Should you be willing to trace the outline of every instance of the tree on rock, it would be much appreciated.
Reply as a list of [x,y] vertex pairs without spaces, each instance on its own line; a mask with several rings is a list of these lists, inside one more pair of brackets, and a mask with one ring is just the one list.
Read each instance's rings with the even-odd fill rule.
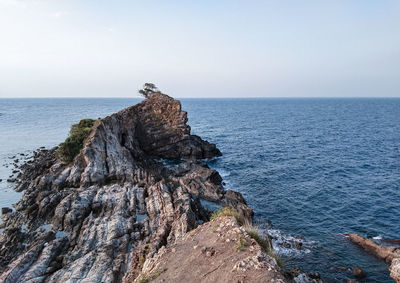
[[152,83],[145,83],[143,87],[139,92],[142,96],[146,98],[155,93],[159,93],[160,92],[156,86]]

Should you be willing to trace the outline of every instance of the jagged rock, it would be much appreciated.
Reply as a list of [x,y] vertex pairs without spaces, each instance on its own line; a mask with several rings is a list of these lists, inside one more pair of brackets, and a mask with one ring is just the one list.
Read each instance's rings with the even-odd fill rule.
[[[142,257],[151,258],[163,247],[171,245],[185,236],[187,232],[208,220],[210,213],[202,204],[201,200],[213,202],[220,205],[233,206],[251,222],[252,210],[246,206],[244,199],[239,193],[227,192],[222,187],[220,174],[203,164],[199,159],[222,155],[216,146],[190,134],[186,112],[181,111],[180,102],[158,92],[138,104],[96,121],[81,151],[70,165],[61,163],[56,156],[56,148],[48,150],[41,149],[34,153],[33,159],[20,166],[22,172],[16,190],[24,192],[20,201],[14,205],[16,211],[2,215],[4,230],[0,237],[0,282],[120,282],[134,280],[143,266]],[[165,167],[159,158],[183,160],[181,166],[171,168]]]
[[12,209],[11,209],[7,207],[2,207],[1,210],[2,215],[12,212]]
[[301,269],[297,267],[293,267],[290,271],[290,277],[294,278],[293,279],[293,282],[298,283],[322,283],[323,281],[318,273],[312,273],[304,271]]

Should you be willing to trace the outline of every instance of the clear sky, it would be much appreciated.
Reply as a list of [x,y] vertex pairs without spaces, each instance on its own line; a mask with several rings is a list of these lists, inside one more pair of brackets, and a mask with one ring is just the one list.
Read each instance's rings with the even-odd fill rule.
[[0,97],[127,97],[135,96],[144,82],[153,82],[164,92],[175,97],[273,97],[337,96],[354,97],[360,96],[400,97],[400,0],[314,0],[238,1],[232,0],[164,1],[47,0],[0,0]]

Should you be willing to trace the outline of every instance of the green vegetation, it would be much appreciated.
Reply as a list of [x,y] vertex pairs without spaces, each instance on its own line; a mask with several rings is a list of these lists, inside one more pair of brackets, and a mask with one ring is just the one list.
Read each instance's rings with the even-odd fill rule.
[[221,216],[234,216],[240,226],[243,226],[244,224],[244,219],[236,210],[231,207],[224,207],[216,211],[211,215],[210,220],[216,219],[217,218]]
[[77,124],[72,124],[69,135],[65,141],[58,146],[57,152],[57,156],[62,162],[67,163],[71,163],[81,150],[83,146],[84,141],[89,135],[91,129],[94,124],[95,120],[91,119],[83,119]]
[[163,269],[158,271],[157,271],[154,273],[147,275],[143,275],[138,281],[138,283],[146,283],[151,281],[157,278],[164,272],[168,269],[166,268]]
[[145,83],[142,89],[138,91],[142,96],[146,98],[150,96],[151,94],[158,93],[160,92],[156,86],[152,83]]
[[249,244],[243,235],[240,235],[237,241],[237,243],[235,249],[236,252],[241,251],[243,251],[247,246],[248,248]]
[[249,226],[245,228],[245,229],[249,236],[255,240],[261,247],[264,252],[276,260],[277,265],[283,270],[284,269],[284,265],[282,259],[282,258],[275,254],[272,248],[271,242],[267,240],[260,236],[255,228],[251,226]]

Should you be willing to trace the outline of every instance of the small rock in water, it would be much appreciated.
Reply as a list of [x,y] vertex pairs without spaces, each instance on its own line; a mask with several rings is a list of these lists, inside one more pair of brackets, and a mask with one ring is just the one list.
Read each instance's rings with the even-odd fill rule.
[[12,211],[13,210],[7,207],[2,207],[1,209],[2,215],[4,215],[8,213],[11,213]]
[[14,178],[10,178],[6,180],[8,181],[6,182],[12,183],[16,182],[16,179]]
[[358,278],[365,278],[366,276],[365,272],[359,267],[357,266],[356,265],[353,269],[353,274]]
[[301,250],[302,246],[302,242],[294,242],[294,245],[297,250]]
[[0,182],[2,182],[2,179],[0,179]]

